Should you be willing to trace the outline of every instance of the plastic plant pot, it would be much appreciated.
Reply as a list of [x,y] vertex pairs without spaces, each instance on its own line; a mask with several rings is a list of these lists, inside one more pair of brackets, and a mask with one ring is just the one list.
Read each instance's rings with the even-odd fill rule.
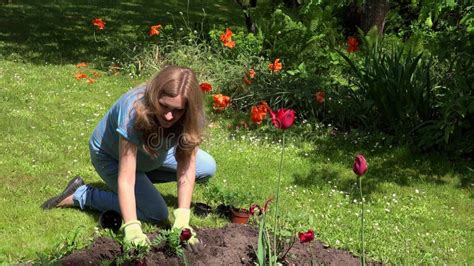
[[231,217],[231,221],[232,223],[243,224],[247,224],[249,220],[250,216],[250,214],[248,210],[241,208],[231,208],[231,212],[232,216]]
[[102,228],[106,229],[110,229],[114,232],[118,232],[122,224],[122,219],[121,215],[117,212],[113,210],[107,210],[100,215],[99,219],[99,223]]
[[205,217],[211,213],[212,211],[212,207],[204,203],[198,202],[194,204],[194,213],[199,216],[201,217]]

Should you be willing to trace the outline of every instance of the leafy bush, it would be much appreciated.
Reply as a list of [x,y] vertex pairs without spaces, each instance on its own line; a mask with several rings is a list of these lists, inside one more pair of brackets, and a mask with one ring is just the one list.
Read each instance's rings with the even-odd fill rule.
[[430,71],[432,61],[423,58],[421,53],[416,55],[410,50],[405,52],[403,46],[394,48],[387,52],[376,43],[373,47],[369,47],[361,65],[342,53],[339,53],[350,65],[355,75],[354,82],[357,88],[352,91],[351,96],[359,108],[363,124],[375,126],[391,133],[406,133],[419,124],[432,119],[435,115],[432,106],[434,98],[434,86]]

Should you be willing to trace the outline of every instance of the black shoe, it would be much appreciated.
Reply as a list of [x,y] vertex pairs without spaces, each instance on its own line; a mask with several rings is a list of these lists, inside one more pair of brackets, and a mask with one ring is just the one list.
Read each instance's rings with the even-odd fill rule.
[[84,182],[80,176],[76,176],[68,183],[66,187],[61,194],[51,198],[44,202],[41,206],[41,208],[46,210],[58,207],[58,204],[64,200],[66,198],[74,193],[80,186],[84,185]]

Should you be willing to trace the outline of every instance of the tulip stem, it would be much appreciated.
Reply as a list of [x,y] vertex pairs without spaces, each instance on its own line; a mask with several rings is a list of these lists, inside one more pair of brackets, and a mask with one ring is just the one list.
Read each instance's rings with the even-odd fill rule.
[[282,136],[282,148],[280,162],[278,179],[277,184],[276,198],[275,205],[275,216],[274,214],[275,220],[274,240],[274,245],[275,259],[279,258],[278,257],[277,250],[277,240],[276,240],[279,228],[278,227],[278,217],[279,201],[279,197],[281,178],[282,166],[283,162],[283,158],[285,146],[285,133],[283,133]]
[[361,176],[358,176],[359,186],[361,201],[361,243],[361,250],[362,254],[361,259],[361,265],[365,265],[365,254],[364,235],[364,202],[362,190],[362,184],[361,180],[362,180]]

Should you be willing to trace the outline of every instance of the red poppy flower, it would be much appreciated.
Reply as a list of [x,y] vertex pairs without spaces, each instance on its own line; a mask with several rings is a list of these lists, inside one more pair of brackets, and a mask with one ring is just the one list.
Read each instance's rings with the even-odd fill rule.
[[190,229],[188,228],[186,228],[182,230],[180,236],[180,241],[183,242],[188,240],[192,237],[192,233]]
[[347,41],[347,46],[348,44],[347,50],[349,53],[356,52],[359,48],[359,42],[356,38],[351,36],[352,37],[349,37]]
[[159,35],[160,33],[159,29],[162,27],[162,26],[158,24],[159,25],[155,25],[151,26],[150,33],[149,31],[149,36]]
[[83,79],[89,77],[84,73],[79,72],[75,74],[75,79],[78,80]]
[[100,18],[96,18],[92,20],[92,24],[98,28],[99,30],[103,30],[105,28],[105,24],[107,24]]
[[210,92],[212,89],[212,85],[208,83],[204,82],[205,83],[201,83],[199,86],[202,92]]
[[353,166],[353,170],[356,175],[361,176],[365,174],[368,170],[368,167],[367,162],[365,158],[362,154],[360,154],[355,157],[354,165]]
[[87,63],[83,62],[79,62],[81,63],[76,64],[76,68],[87,67],[88,66]]
[[276,112],[270,112],[273,125],[277,128],[280,129],[286,129],[290,128],[293,124],[295,119],[295,115],[296,113],[294,110],[290,109],[281,108]]
[[230,102],[230,98],[231,97],[220,94],[216,94],[212,96],[213,98],[213,107],[215,110],[222,111],[226,109],[229,106]]
[[311,229],[306,232],[299,232],[298,235],[300,242],[301,243],[305,243],[313,241],[315,237],[314,233],[315,232]]
[[281,71],[282,67],[282,63],[281,65],[280,60],[279,58],[276,58],[272,64],[271,62],[268,66],[269,70],[274,73],[276,73],[280,71]]
[[319,104],[323,104],[325,101],[325,92],[323,91],[317,91],[314,96],[315,101],[319,103]]
[[89,78],[88,77],[87,82],[88,84],[92,84],[96,82],[96,80]]

